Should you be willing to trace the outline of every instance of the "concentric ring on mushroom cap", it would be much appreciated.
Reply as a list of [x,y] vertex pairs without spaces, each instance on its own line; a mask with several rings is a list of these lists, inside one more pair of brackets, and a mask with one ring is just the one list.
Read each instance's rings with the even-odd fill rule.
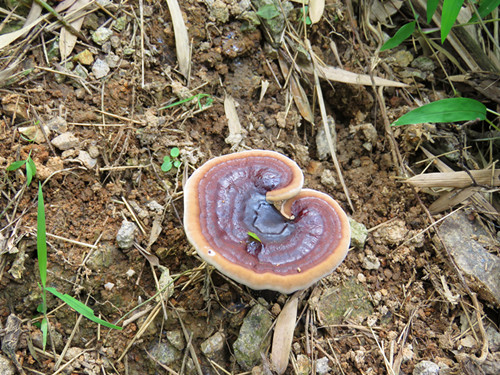
[[[334,270],[346,256],[350,241],[350,229],[347,216],[335,200],[323,193],[308,189],[302,189],[303,175],[297,164],[285,156],[274,151],[253,150],[223,156],[212,159],[195,171],[184,186],[184,224],[187,237],[202,258],[227,276],[254,289],[269,289],[287,293],[308,287]],[[283,201],[281,214],[270,202]],[[256,234],[261,241],[254,241],[249,236],[249,232]]]

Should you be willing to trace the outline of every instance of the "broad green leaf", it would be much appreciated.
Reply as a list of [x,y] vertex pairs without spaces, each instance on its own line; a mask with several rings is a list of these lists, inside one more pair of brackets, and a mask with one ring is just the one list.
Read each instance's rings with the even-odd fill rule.
[[43,195],[41,183],[39,182],[38,200],[37,221],[37,253],[39,269],[40,277],[42,285],[42,289],[45,289],[46,284],[47,270],[47,256],[46,233],[46,225],[45,216]]
[[26,160],[21,160],[12,163],[5,169],[8,171],[13,171],[18,169],[26,163]]
[[172,161],[171,160],[170,156],[166,155],[165,155],[163,159],[164,161],[164,163],[168,163]]
[[174,158],[178,157],[180,153],[180,152],[179,148],[175,147],[171,149],[170,155]]
[[54,288],[48,287],[45,289],[62,300],[77,312],[90,320],[95,322],[106,327],[121,330],[122,327],[117,326],[103,320],[99,318],[94,315],[94,311],[89,307],[76,299],[72,297],[67,294],[63,294],[59,292]]
[[44,317],[41,322],[40,328],[42,333],[42,342],[43,350],[45,351],[47,341],[48,333],[48,322],[46,318]]
[[478,119],[482,120],[486,119],[486,109],[485,105],[478,101],[473,99],[463,98],[450,98],[433,102],[415,109],[404,115],[392,124],[394,126],[423,123],[428,122],[438,123],[443,122],[449,122],[468,121]]
[[443,6],[441,20],[441,40],[443,44],[456,20],[459,13],[463,4],[464,0],[443,0]]
[[[494,10],[500,6],[500,0],[485,0],[483,1],[482,1],[478,9],[479,16],[483,19],[488,15]],[[469,23],[478,21],[478,18],[476,14],[473,14],[470,20],[469,19]]]
[[416,21],[413,21],[409,23],[402,26],[395,34],[395,35],[386,42],[384,44],[381,48],[380,51],[391,49],[399,45],[411,35],[415,29]]
[[439,0],[428,0],[427,3],[426,16],[427,14],[427,23],[430,23],[435,12],[438,6],[439,2]]
[[273,4],[266,4],[268,5],[264,5],[258,9],[257,14],[259,16],[263,18],[264,19],[269,20],[279,15],[280,14],[275,5]]
[[175,160],[173,164],[173,165],[175,168],[179,168],[181,165],[181,161],[179,160]]

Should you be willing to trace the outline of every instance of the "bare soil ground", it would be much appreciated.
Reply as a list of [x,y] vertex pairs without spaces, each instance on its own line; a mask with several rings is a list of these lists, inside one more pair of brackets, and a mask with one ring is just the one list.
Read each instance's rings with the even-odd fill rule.
[[[481,355],[483,339],[477,328],[464,330],[466,317],[477,326],[473,303],[428,226],[433,222],[425,210],[433,198],[401,182],[399,178],[424,168],[413,163],[424,157],[417,147],[430,140],[441,142],[435,126],[388,129],[384,120],[393,121],[414,105],[410,97],[420,95],[433,100],[448,93],[439,68],[425,79],[410,79],[398,74],[406,69],[395,52],[379,55],[383,62],[375,66],[374,75],[411,84],[405,88],[386,88],[383,92],[387,114],[381,113],[378,93],[370,86],[321,81],[326,111],[335,120],[336,150],[352,205],[348,201],[331,158],[320,155],[317,137],[322,121],[312,76],[304,74],[299,80],[313,108],[314,124],[304,120],[293,101],[287,81],[261,27],[241,31],[246,22],[235,1],[202,2],[189,0],[179,2],[189,33],[192,54],[189,81],[177,71],[175,36],[166,2],[144,2],[144,28],[141,34],[139,3],[134,1],[98,10],[89,15],[81,30],[89,42],[78,40],[71,57],[85,50],[101,60],[112,53],[120,58],[103,79],[95,79],[94,72],[81,79],[55,73],[61,66],[49,49],[58,33],[44,30],[27,44],[21,67],[31,71],[1,89],[2,105],[0,121],[0,226],[4,247],[0,252],[0,320],[4,326],[10,313],[21,319],[22,335],[13,355],[27,373],[55,373],[55,364],[66,343],[85,351],[64,372],[79,374],[117,373],[122,374],[189,373],[188,358],[199,363],[203,374],[243,373],[232,351],[244,317],[254,303],[264,303],[275,318],[287,299],[278,293],[251,290],[234,283],[201,262],[183,234],[183,181],[198,166],[213,157],[245,149],[277,150],[295,160],[305,173],[305,186],[325,192],[335,198],[353,219],[370,229],[365,246],[351,249],[342,266],[303,295],[288,374],[300,373],[296,358],[305,354],[313,371],[319,358],[327,357],[331,374],[411,374],[416,364],[425,359],[449,367],[450,373],[487,373],[473,358]],[[313,50],[327,65],[338,66],[331,42],[335,43],[344,70],[369,74],[376,43],[360,29],[357,9],[352,15],[341,2],[328,1],[322,21],[307,28]],[[49,250],[48,284],[87,303],[101,318],[114,322],[141,304],[122,331],[110,330],[82,318],[53,298],[48,299],[54,347],[41,353],[38,306],[41,301],[36,251],[37,191],[39,181],[43,182]],[[373,311],[354,318],[347,312],[338,324],[325,328],[314,302],[325,288],[353,283],[362,285]],[[136,247],[124,251],[116,247],[116,235],[124,219],[137,223],[136,243],[157,257],[175,279],[175,288],[163,307],[153,297],[157,292],[156,278],[161,274]],[[161,366],[148,354],[156,343],[167,341],[167,332],[185,331],[192,335],[174,362]],[[38,142],[29,142],[22,127],[46,125],[58,117],[63,126],[45,134],[50,141],[62,130],[71,132],[77,139],[66,151],[47,143],[43,134]],[[232,145],[225,142],[229,134],[223,99],[233,97],[242,127],[242,142]],[[34,182],[26,188],[24,169],[9,173],[5,167],[31,155],[38,169]],[[201,352],[200,344],[217,332],[224,333],[225,347],[210,359]],[[480,314],[485,325],[498,325],[498,309],[480,299]],[[159,168],[173,147],[179,147],[182,165],[165,173]],[[96,25],[110,27],[114,39],[101,46],[89,37]],[[167,109],[161,107],[200,93],[209,95],[214,103],[202,109],[192,100]],[[110,25],[120,17],[126,17],[125,26],[119,31]],[[454,140],[461,136],[452,126],[444,128]],[[254,371],[269,374],[267,361]],[[270,83],[261,100],[262,81]],[[488,360],[498,359],[491,345]],[[408,48],[407,52],[414,57],[423,52]],[[443,288],[458,298],[453,304]],[[371,270],[367,258],[380,263]],[[80,64],[91,73],[91,65]],[[289,46],[294,41],[285,33]]]

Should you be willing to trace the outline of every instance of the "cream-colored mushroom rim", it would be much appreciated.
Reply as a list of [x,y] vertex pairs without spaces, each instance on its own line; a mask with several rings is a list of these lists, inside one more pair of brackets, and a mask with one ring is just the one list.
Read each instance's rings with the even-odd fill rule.
[[[196,170],[186,183],[184,190],[184,224],[187,237],[202,258],[221,272],[236,281],[248,286],[253,289],[270,289],[285,293],[290,293],[308,287],[334,270],[346,256],[350,241],[350,228],[347,216],[338,203],[329,196],[323,193],[308,189],[301,190],[303,182],[303,175],[296,163],[281,154],[271,151],[253,150],[228,155],[212,159]],[[269,199],[270,191],[266,196],[267,200],[276,201],[288,199],[282,206],[283,212],[290,212],[290,207],[296,199],[306,196],[315,196],[327,202],[337,213],[341,226],[341,237],[337,246],[325,260],[314,267],[305,270],[297,269],[297,274],[281,275],[267,272],[263,273],[257,273],[243,266],[231,262],[215,251],[202,234],[200,219],[199,198],[197,188],[200,181],[211,168],[221,162],[238,159],[247,156],[271,156],[293,166],[294,171],[291,186],[292,195],[288,187],[274,191]]]

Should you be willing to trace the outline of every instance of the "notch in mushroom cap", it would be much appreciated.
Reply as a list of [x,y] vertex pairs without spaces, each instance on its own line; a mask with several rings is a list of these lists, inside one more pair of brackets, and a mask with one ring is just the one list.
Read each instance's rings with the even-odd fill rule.
[[[308,287],[334,270],[346,256],[350,241],[350,229],[347,216],[338,203],[325,193],[303,188],[303,175],[297,164],[285,156],[274,151],[252,150],[227,155],[211,159],[194,172],[184,187],[184,224],[187,237],[203,259],[231,278],[254,289],[267,289],[288,293]],[[283,201],[281,213],[271,203]],[[260,241],[248,237],[253,232]]]

